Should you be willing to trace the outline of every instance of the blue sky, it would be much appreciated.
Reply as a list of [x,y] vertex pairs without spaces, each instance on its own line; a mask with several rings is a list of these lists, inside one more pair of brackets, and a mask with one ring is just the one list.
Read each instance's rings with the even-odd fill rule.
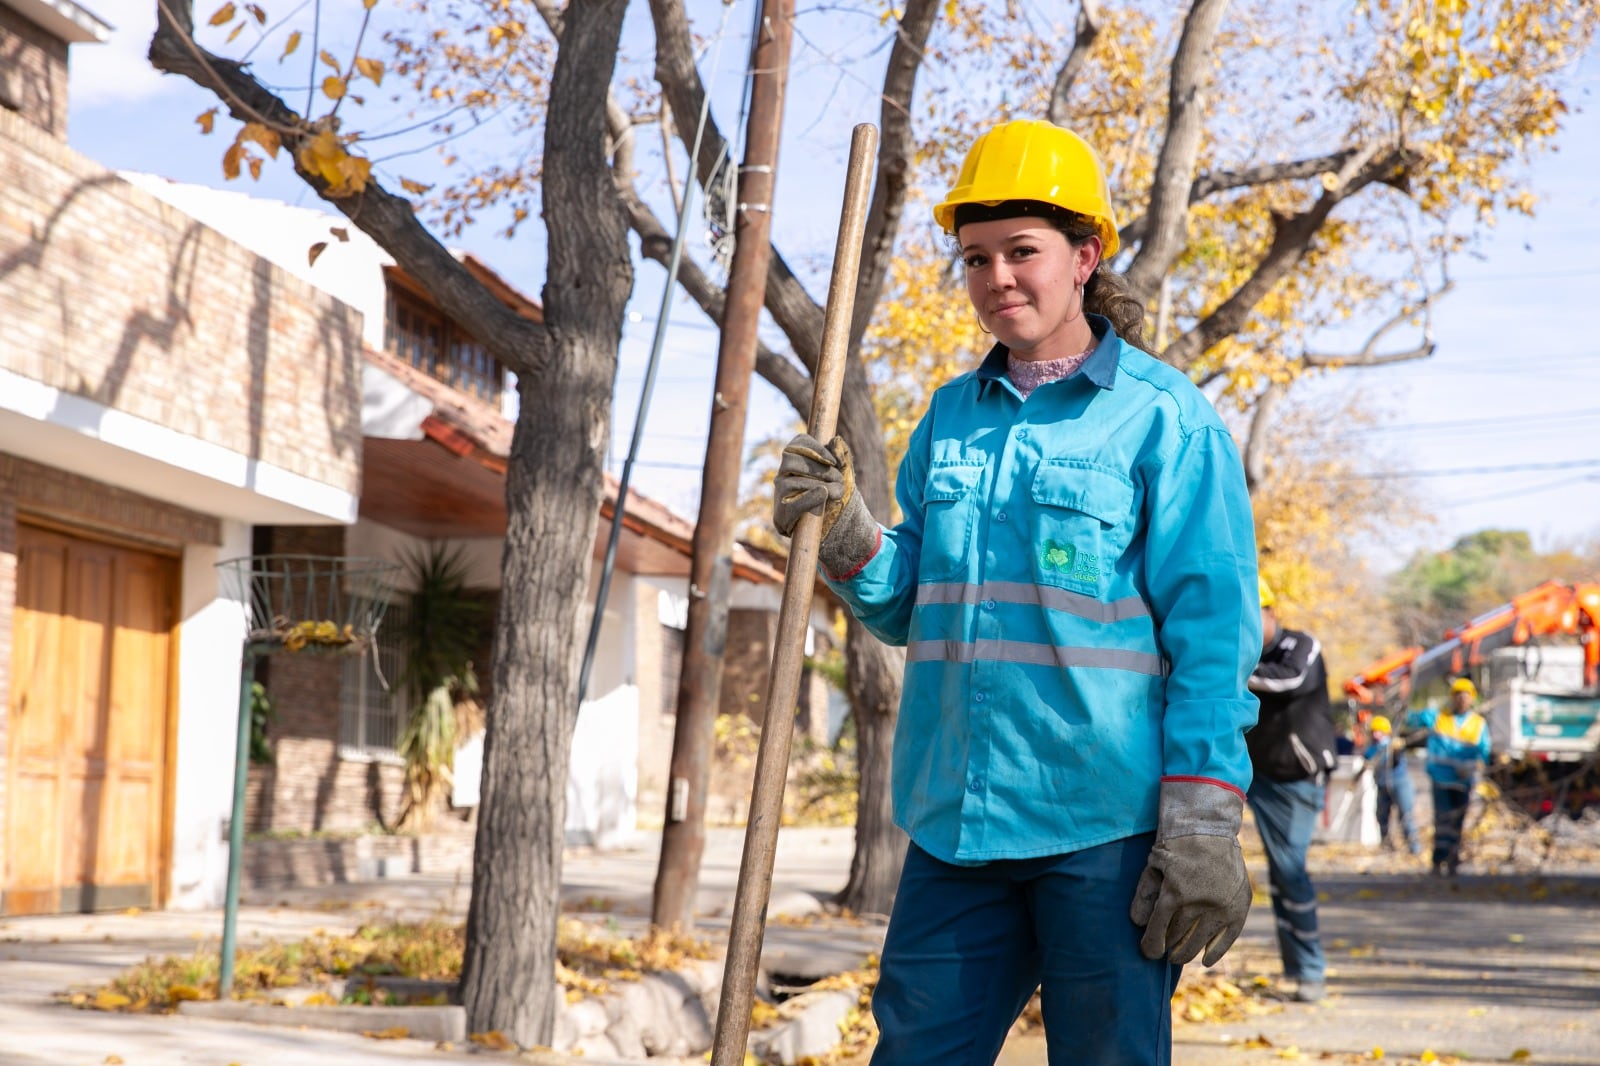
[[[1580,75],[1559,152],[1539,160],[1531,179],[1541,204],[1535,219],[1506,218],[1474,254],[1453,264],[1458,288],[1439,305],[1435,321],[1436,356],[1425,362],[1378,370],[1348,370],[1298,388],[1297,400],[1334,410],[1352,393],[1386,413],[1383,424],[1363,432],[1386,463],[1369,473],[1420,472],[1426,476],[1385,481],[1425,523],[1373,547],[1374,562],[1390,566],[1418,547],[1442,547],[1463,533],[1490,526],[1527,529],[1541,548],[1600,538],[1600,181],[1600,68],[1592,57]],[[199,136],[193,117],[215,102],[185,81],[156,74],[144,61],[156,0],[89,0],[85,6],[116,27],[111,43],[73,46],[69,140],[79,151],[105,164],[310,205],[316,201],[285,166],[268,167],[260,184],[224,182],[219,163],[224,141]],[[813,257],[793,264],[825,284],[823,255],[832,250],[849,126],[876,118],[871,87],[851,80],[838,56],[800,40],[788,106],[776,209],[786,250],[802,249]],[[718,336],[698,313],[677,299],[665,343],[666,358],[646,425],[644,462],[635,470],[633,486],[693,516]],[[614,471],[627,447],[660,298],[663,270],[641,263],[622,357],[613,438]],[[459,239],[526,291],[537,297],[543,274],[542,236],[535,227],[511,242],[477,231]],[[720,56],[713,94],[724,131],[736,128],[746,28],[734,25]],[[752,387],[750,438],[787,432],[798,420],[774,391],[758,380]],[[389,163],[387,172],[430,180],[430,154]],[[692,239],[688,250],[705,261],[705,245]],[[732,19],[747,22],[749,5],[739,5]]]

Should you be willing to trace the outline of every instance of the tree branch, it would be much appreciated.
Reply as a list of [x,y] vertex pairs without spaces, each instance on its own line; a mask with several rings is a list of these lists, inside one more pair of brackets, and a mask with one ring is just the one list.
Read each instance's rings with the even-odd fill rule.
[[326,181],[300,167],[297,150],[318,131],[248,73],[243,65],[216,56],[201,48],[192,36],[192,0],[158,0],[157,25],[147,56],[156,69],[184,77],[225,102],[232,116],[242,122],[263,121],[279,132],[298,177],[385,249],[406,272],[423,284],[440,308],[456,322],[472,323],[472,332],[505,365],[518,374],[537,374],[549,353],[549,337],[543,327],[519,316],[482,285],[417,219],[410,201],[391,194],[371,180],[360,194],[331,198]]
[[[1357,154],[1358,148],[1350,147],[1319,157],[1256,166],[1236,171],[1223,171],[1201,175],[1191,186],[1187,204],[1192,205],[1220,192],[1290,180],[1299,180],[1338,170]],[[1144,240],[1149,216],[1141,215],[1126,223],[1118,233],[1123,246],[1133,246]]]
[[[1453,279],[1417,301],[1405,305],[1372,333],[1359,351],[1345,354],[1305,353],[1302,358],[1305,365],[1318,368],[1335,367],[1370,367],[1431,357],[1436,348],[1433,338],[1431,312],[1433,303],[1454,289]],[[1425,315],[1423,342],[1411,349],[1378,354],[1377,345],[1385,335],[1414,317],[1419,311]]]
[[[1308,210],[1292,216],[1274,216],[1274,233],[1269,247],[1249,278],[1213,312],[1181,336],[1161,354],[1164,361],[1185,372],[1203,352],[1222,339],[1238,332],[1255,306],[1299,261],[1332,211],[1346,199],[1372,183],[1397,181],[1410,159],[1403,149],[1392,145],[1369,145],[1347,161],[1332,183]],[[1213,380],[1216,373],[1203,380]]]
[[1266,456],[1271,436],[1270,423],[1276,408],[1288,390],[1286,385],[1275,382],[1268,386],[1256,402],[1242,459],[1244,465],[1248,492],[1253,496],[1265,478]]
[[[656,76],[675,114],[699,116],[705,93],[693,56],[692,42],[683,5],[675,0],[649,0],[656,33]],[[774,246],[764,292],[765,305],[781,329],[787,334],[798,358],[809,368],[816,366],[824,312],[807,292]],[[698,182],[706,188],[721,158],[730,153],[730,146],[708,112],[698,159],[693,162]],[[692,148],[694,130],[679,122],[678,135],[686,148]]]
[[939,0],[910,0],[897,26],[880,99],[880,137],[875,184],[864,233],[849,340],[851,352],[857,351],[881,295],[903,210],[915,149],[910,116],[910,107],[927,40],[940,8]]
[[1147,237],[1125,276],[1136,298],[1147,302],[1185,246],[1188,201],[1203,131],[1205,86],[1209,83],[1213,41],[1229,0],[1195,0],[1185,21],[1172,68],[1169,92],[1167,130],[1157,162],[1148,211]]
[[1071,50],[1058,71],[1049,102],[1048,119],[1056,125],[1066,127],[1071,125],[1071,114],[1068,101],[1071,89],[1103,24],[1103,19],[1096,0],[1080,0],[1080,8],[1075,27],[1075,36]]
[[[632,229],[639,236],[641,254],[665,267],[669,265],[673,239],[660,220],[638,194],[634,186],[619,182],[619,192]],[[809,411],[813,384],[803,369],[758,341],[756,359],[757,372],[784,395],[797,411]],[[721,328],[725,307],[726,293],[690,256],[680,256],[677,283],[717,326]]]

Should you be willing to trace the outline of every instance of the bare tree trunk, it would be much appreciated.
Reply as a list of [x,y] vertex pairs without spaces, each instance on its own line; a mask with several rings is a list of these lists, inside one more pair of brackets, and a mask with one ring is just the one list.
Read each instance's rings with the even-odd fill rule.
[[859,782],[856,840],[848,882],[838,897],[840,904],[858,914],[887,914],[893,902],[907,846],[907,837],[893,822],[890,781],[891,754],[904,666],[903,653],[880,642],[853,618],[848,625],[846,644],[848,694],[857,729]]
[[606,87],[613,69],[626,0],[591,0],[568,9],[553,77],[545,143],[543,200],[549,235],[549,265],[542,299],[554,356],[537,372],[518,378],[521,404],[507,474],[508,520],[483,780],[461,987],[470,1032],[501,1030],[522,1046],[551,1044],[558,989],[555,972],[569,751],[576,716],[580,612],[587,597],[590,565],[603,487],[602,466],[623,314],[633,281],[627,224],[607,160]]
[[[846,633],[846,688],[857,727],[858,799],[855,848],[849,878],[839,897],[839,903],[857,913],[888,913],[894,898],[907,845],[907,837],[893,822],[891,787],[892,748],[905,663],[902,650],[885,645],[852,617]],[[840,420],[841,431],[849,442],[857,469],[857,488],[872,514],[887,524],[893,511],[885,441],[871,401],[862,362],[857,357],[848,364]]]

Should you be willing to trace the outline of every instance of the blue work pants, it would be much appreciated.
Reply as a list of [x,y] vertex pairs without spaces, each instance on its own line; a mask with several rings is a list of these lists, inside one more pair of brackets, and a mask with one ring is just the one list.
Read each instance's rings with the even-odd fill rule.
[[1142,931],[1128,917],[1134,891],[1155,839],[1146,833],[1066,855],[961,866],[940,862],[913,844],[909,849],[889,924],[872,1008],[880,1031],[871,1066],[993,1066],[1009,1030],[1036,988],[1040,987],[1050,1066],[1169,1066],[1171,1054],[1171,1000],[1182,967],[1144,958],[1138,947]]
[[1391,813],[1396,814],[1405,845],[1412,855],[1420,855],[1420,846],[1414,814],[1414,788],[1406,765],[1402,763],[1385,773],[1380,772],[1376,778],[1376,816],[1382,841],[1389,842]]
[[1314,780],[1274,782],[1257,773],[1246,796],[1268,859],[1270,893],[1284,975],[1307,985],[1324,981],[1326,963],[1318,932],[1315,889],[1307,869],[1307,851],[1323,801],[1323,787]]
[[1434,780],[1431,789],[1433,805],[1434,834],[1431,864],[1436,869],[1444,866],[1449,873],[1454,873],[1459,863],[1462,836],[1470,799],[1471,785],[1467,783],[1443,783]]

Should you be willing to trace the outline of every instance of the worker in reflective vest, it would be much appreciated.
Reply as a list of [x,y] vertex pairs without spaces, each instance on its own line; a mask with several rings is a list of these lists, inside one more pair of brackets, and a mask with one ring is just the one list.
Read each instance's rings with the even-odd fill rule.
[[1461,677],[1452,682],[1450,693],[1450,709],[1443,712],[1430,708],[1411,716],[1410,723],[1428,729],[1425,766],[1432,786],[1434,833],[1431,867],[1435,876],[1455,876],[1459,865],[1464,824],[1473,786],[1490,758],[1490,735],[1487,721],[1475,709],[1480,694],[1469,678]]

